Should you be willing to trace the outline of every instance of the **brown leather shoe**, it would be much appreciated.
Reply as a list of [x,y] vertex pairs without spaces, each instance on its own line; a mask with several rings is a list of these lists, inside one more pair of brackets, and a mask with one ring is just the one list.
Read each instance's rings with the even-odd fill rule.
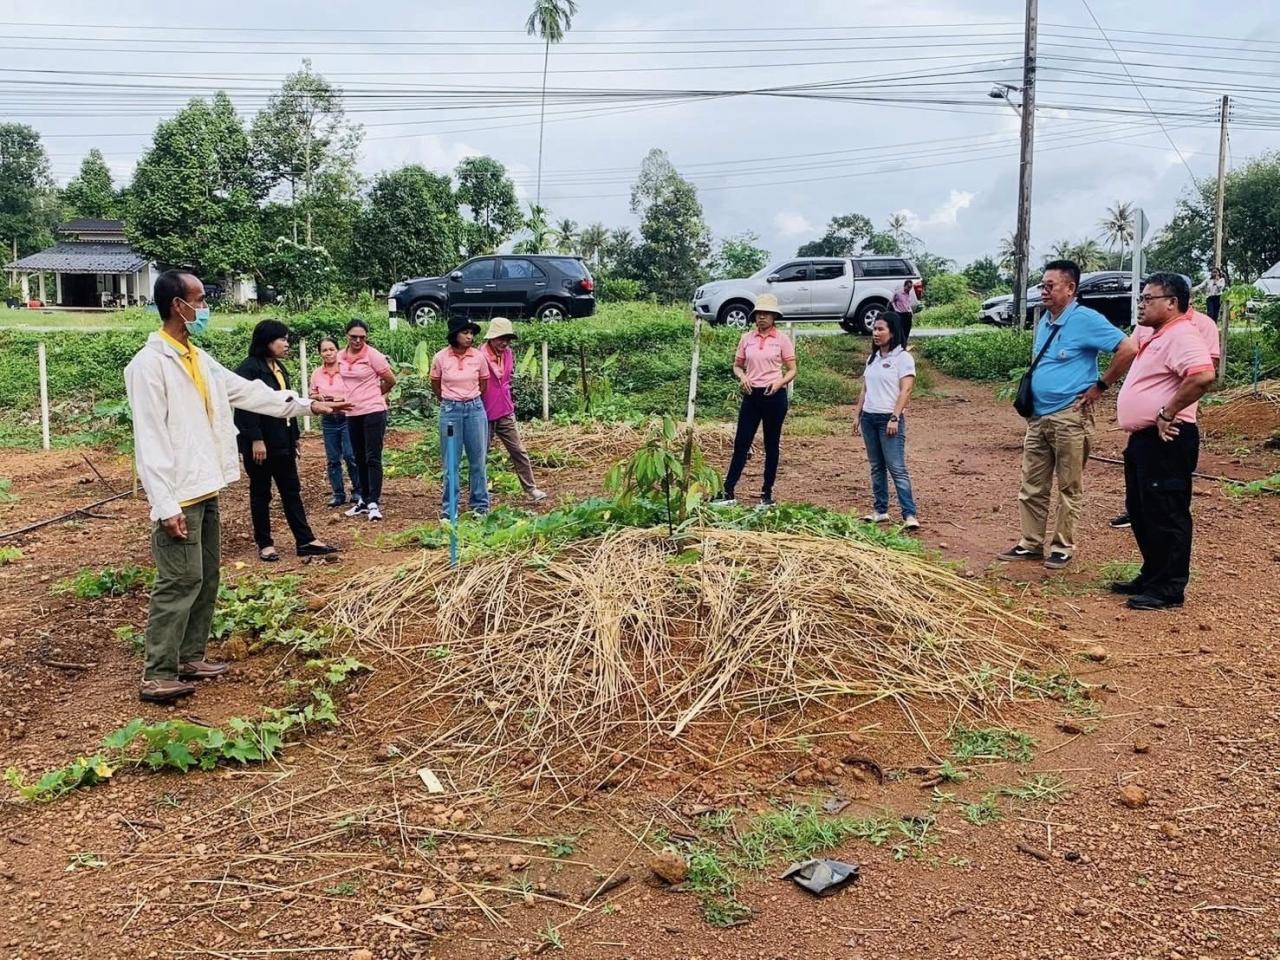
[[140,686],[139,693],[139,699],[144,702],[169,703],[194,694],[197,690],[194,685],[176,680],[144,680]]
[[200,660],[179,664],[178,672],[180,680],[199,680],[210,679],[226,673],[229,669],[229,665],[225,663],[217,663]]

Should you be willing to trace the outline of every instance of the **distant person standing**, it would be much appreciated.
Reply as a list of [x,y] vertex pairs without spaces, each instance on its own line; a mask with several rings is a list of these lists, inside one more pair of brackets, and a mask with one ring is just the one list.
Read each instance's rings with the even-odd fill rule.
[[1196,419],[1198,401],[1214,382],[1213,364],[1202,336],[1195,329],[1189,318],[1190,291],[1183,276],[1162,272],[1148,278],[1140,298],[1139,325],[1149,329],[1117,400],[1117,420],[1130,436],[1124,455],[1127,505],[1134,535],[1143,558],[1142,570],[1134,581],[1113,584],[1113,591],[1131,596],[1126,605],[1135,610],[1155,610],[1182,605],[1189,580],[1193,532],[1191,509],[1193,475],[1198,461],[1199,435]]
[[873,347],[866,363],[862,386],[854,409],[855,429],[860,432],[865,444],[870,468],[873,497],[873,512],[862,519],[876,523],[888,521],[888,477],[892,476],[905,528],[918,529],[917,509],[905,460],[906,428],[906,410],[915,380],[915,361],[905,348],[905,340],[897,315],[888,311],[875,320],[872,331]]
[[[348,502],[343,477],[343,464],[345,463],[351,486],[350,503],[355,504],[362,502],[358,467],[354,457],[345,416],[340,413],[322,416],[322,429],[326,455],[327,469],[332,495],[328,507],[340,507]],[[334,338],[325,336],[318,342],[322,364],[313,370],[309,386],[309,394],[312,399],[326,400],[342,396],[346,388],[339,365],[339,346]]]
[[222,488],[240,478],[233,408],[283,418],[308,414],[322,415],[345,409],[344,402],[309,401],[231,373],[191,342],[206,331],[211,316],[200,280],[186,271],[163,272],[154,285],[153,296],[162,324],[123,371],[133,420],[135,462],[150,505],[152,555],[158,572],[151,593],[145,640],[145,666],[139,696],[143,701],[170,702],[196,692],[191,682],[225,674],[228,665],[205,660],[220,578],[220,521],[218,496]]
[[1208,278],[1192,289],[1194,292],[1202,290],[1206,293],[1206,309],[1208,317],[1216,324],[1219,319],[1222,295],[1225,291],[1227,283],[1222,271],[1213,267]]
[[909,279],[903,282],[902,288],[894,293],[891,305],[894,312],[898,313],[903,336],[903,344],[904,349],[909,338],[914,316],[914,312],[920,301],[914,289],[914,282]]
[[788,336],[776,327],[783,318],[776,295],[761,294],[751,315],[757,329],[742,334],[736,351],[733,370],[743,394],[738,419],[731,462],[725,476],[724,489],[714,502],[725,504],[735,503],[735,488],[748,459],[756,433],[763,427],[764,449],[764,472],[760,503],[764,507],[774,505],[773,490],[779,464],[781,434],[789,403],[787,387],[795,378],[797,370],[794,345]]
[[[1117,327],[1096,311],[1081,305],[1076,298],[1080,275],[1078,265],[1065,259],[1048,262],[1040,286],[1045,310],[1036,326],[1032,356],[1038,359],[1031,376],[1033,408],[1024,439],[1019,501],[1022,535],[1018,542],[997,556],[1000,561],[1038,560],[1051,570],[1068,566],[1076,550],[1076,529],[1081,515],[1084,473],[1094,433],[1093,405],[1102,392],[1119,379],[1121,370],[1129,364],[1136,348]],[[1044,554],[1049,506],[1054,476],[1058,481],[1058,510],[1048,558]],[[1098,354],[1114,350],[1113,360],[1100,379],[1098,372]]]
[[368,343],[368,327],[362,320],[353,319],[346,326],[347,346],[339,355],[339,366],[350,406],[346,419],[352,450],[358,468],[360,493],[355,504],[344,514],[349,517],[367,516],[370,521],[382,521],[383,515],[380,507],[383,482],[383,466],[382,459],[388,415],[387,395],[397,382],[387,358]]
[[512,386],[515,362],[512,345],[517,339],[510,319],[495,317],[489,323],[481,352],[489,366],[489,379],[482,398],[488,423],[488,445],[497,437],[506,449],[514,470],[529,502],[536,503],[546,499],[546,493],[537,487],[534,479],[532,464],[519,435]]
[[[455,520],[461,494],[457,487],[461,456],[465,452],[469,473],[469,507],[474,514],[483,515],[489,513],[490,503],[487,489],[486,456],[489,439],[489,424],[483,400],[491,376],[489,366],[481,351],[472,345],[481,331],[478,325],[464,318],[450,319],[448,330],[448,345],[433,356],[430,368],[431,387],[440,404],[439,426],[442,455],[447,465],[452,461],[453,473],[446,472],[446,481],[442,494],[442,513],[448,520]],[[456,493],[457,500],[451,501],[450,492]]]

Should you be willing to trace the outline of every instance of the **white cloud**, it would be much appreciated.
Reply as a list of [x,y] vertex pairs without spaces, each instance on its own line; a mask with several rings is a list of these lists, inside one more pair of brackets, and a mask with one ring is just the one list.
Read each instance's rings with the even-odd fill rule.
[[951,227],[958,225],[959,212],[970,207],[975,197],[974,192],[952,189],[948,199],[937,207],[926,217],[922,217],[910,209],[904,208],[894,212],[907,218],[908,229]]
[[793,237],[813,233],[815,229],[811,223],[802,214],[784,211],[775,215],[774,224],[779,235],[783,237]]

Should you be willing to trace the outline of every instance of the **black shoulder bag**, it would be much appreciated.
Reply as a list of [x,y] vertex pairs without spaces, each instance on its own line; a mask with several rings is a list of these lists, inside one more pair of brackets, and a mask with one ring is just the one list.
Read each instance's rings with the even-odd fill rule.
[[1034,412],[1034,404],[1031,384],[1033,372],[1051,345],[1054,339],[1065,324],[1065,317],[1062,323],[1055,324],[1044,345],[1034,359],[1031,365],[1019,380],[1013,403],[1016,412],[1023,417],[1028,419],[1032,417]]

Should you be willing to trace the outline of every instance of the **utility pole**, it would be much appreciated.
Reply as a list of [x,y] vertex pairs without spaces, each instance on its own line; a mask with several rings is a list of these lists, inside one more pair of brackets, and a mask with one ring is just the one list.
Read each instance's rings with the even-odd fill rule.
[[[1221,272],[1223,253],[1226,163],[1227,147],[1227,130],[1229,111],[1229,97],[1225,95],[1221,99],[1220,134],[1217,185],[1216,214],[1214,248],[1214,268]],[[1227,363],[1230,305],[1224,299],[1220,303],[1221,318],[1220,329],[1220,355],[1218,377],[1219,386],[1225,382]]]
[[1019,330],[1024,321],[1026,310],[1026,292],[1029,280],[1030,268],[1031,234],[1030,228],[1035,115],[1035,92],[1038,0],[1027,0],[1025,26],[1023,80],[1021,94],[1021,136],[1019,177],[1018,218],[1015,243],[1014,318]]

